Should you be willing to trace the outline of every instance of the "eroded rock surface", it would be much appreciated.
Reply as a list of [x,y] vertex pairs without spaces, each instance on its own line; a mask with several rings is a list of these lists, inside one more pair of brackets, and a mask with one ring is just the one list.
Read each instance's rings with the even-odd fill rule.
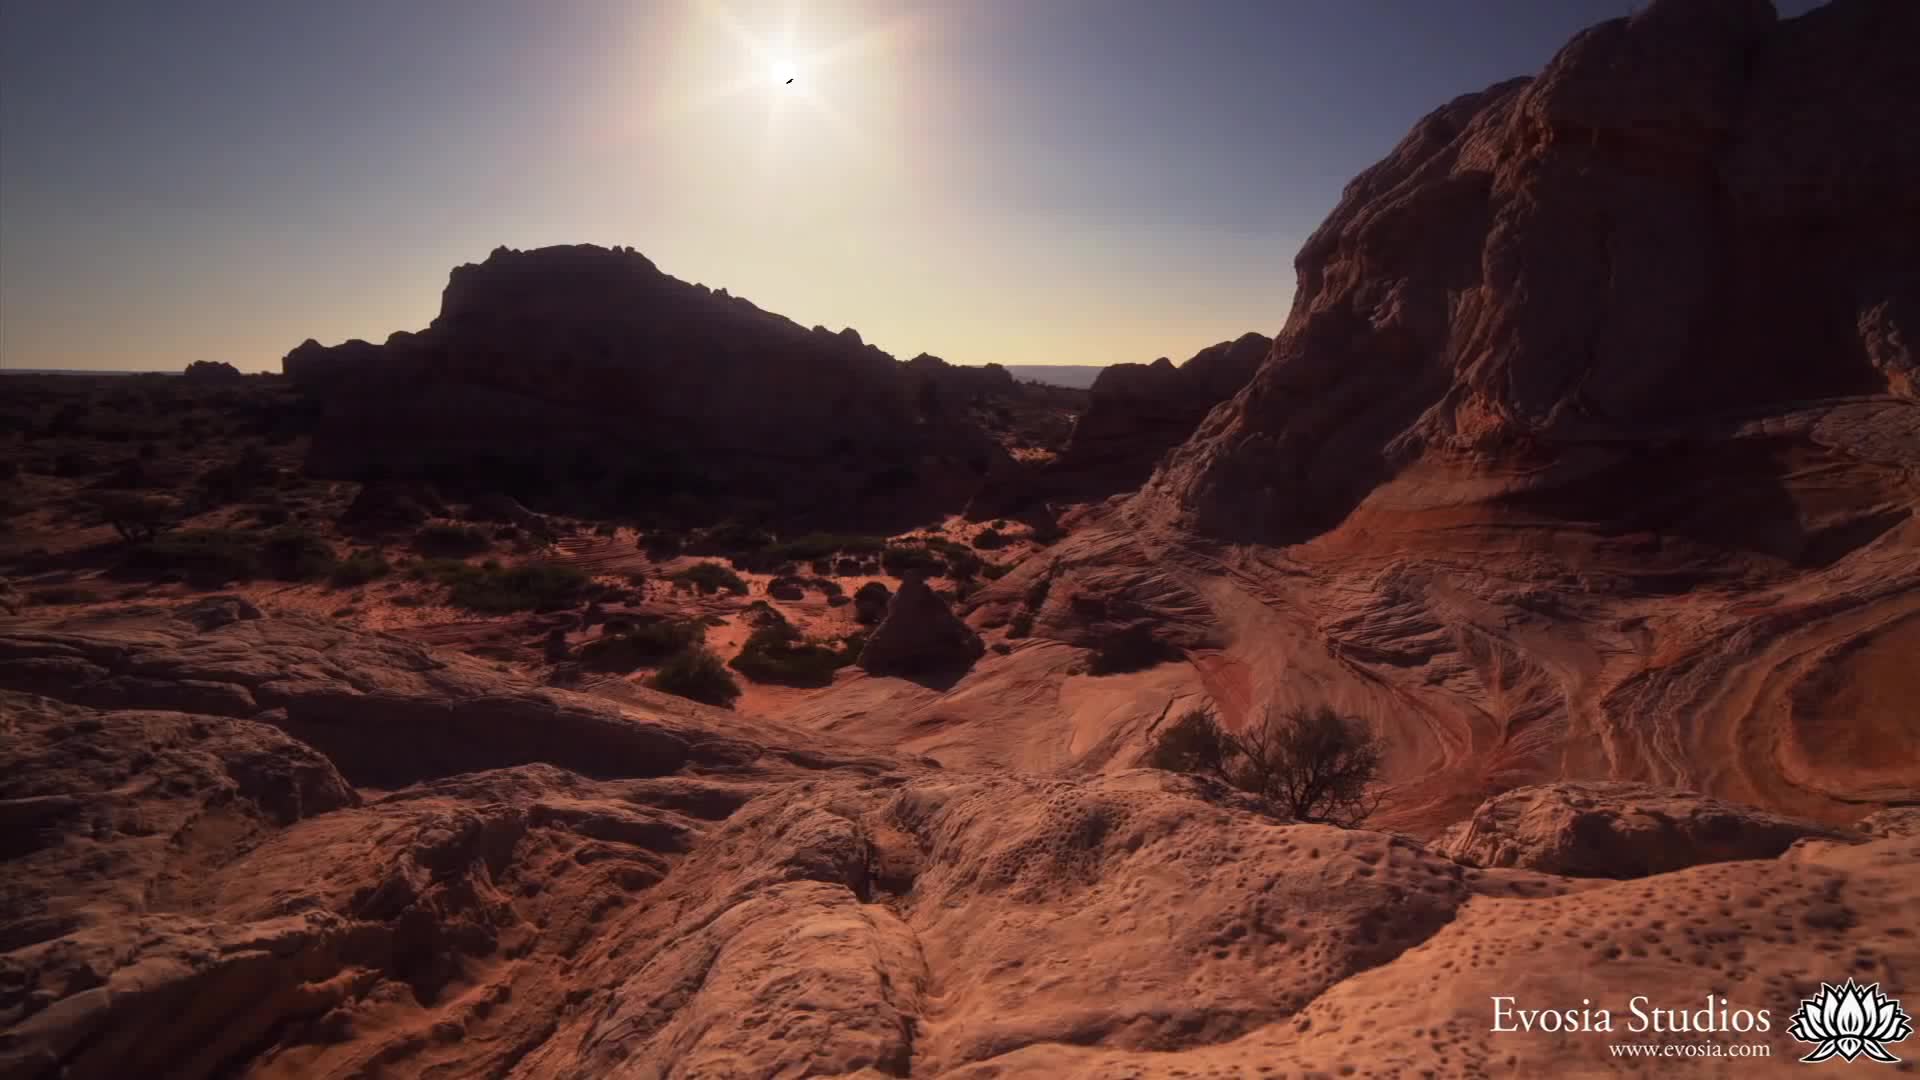
[[1832,828],[1686,792],[1667,791],[1640,784],[1596,781],[1568,782],[1516,789],[1484,802],[1467,821],[1453,827],[1440,842],[1441,851],[1468,864],[1486,867],[1515,867],[1577,877],[1634,878],[1715,862],[1776,858],[1801,839],[1836,839],[1844,834]]
[[[273,704],[246,716],[91,705],[94,681],[41,671],[40,694],[0,690],[0,813],[7,827],[0,883],[0,1072],[19,1077],[414,1075],[457,1077],[762,1076],[1164,1076],[1337,1068],[1357,1051],[1404,1071],[1606,1067],[1605,1039],[1488,1034],[1487,998],[1524,978],[1537,994],[1621,997],[1658,987],[1664,1005],[1691,1008],[1710,991],[1785,1013],[1844,955],[1850,972],[1901,994],[1920,957],[1911,929],[1913,835],[1796,847],[1791,861],[1750,859],[1613,884],[1516,869],[1475,869],[1401,836],[1288,823],[1224,786],[1144,769],[1073,778],[965,772],[799,734],[631,689],[625,702],[528,688],[466,660],[271,614],[201,630],[162,615],[5,626],[10,686],[38,659],[65,657],[169,685],[273,686],[272,669],[301,668]],[[341,763],[290,734],[297,700],[359,701],[369,716],[300,729],[332,741]],[[1675,805],[1673,793],[1616,789],[1609,804],[1628,817]],[[1790,1062],[1780,1025],[1761,1040]],[[1621,843],[1662,845],[1671,837],[1641,831]]]

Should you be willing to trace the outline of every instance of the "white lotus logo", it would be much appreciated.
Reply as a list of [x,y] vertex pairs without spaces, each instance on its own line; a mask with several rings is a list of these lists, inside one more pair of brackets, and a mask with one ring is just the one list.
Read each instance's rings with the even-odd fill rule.
[[1914,1028],[1899,1002],[1882,993],[1878,983],[1860,987],[1850,978],[1841,987],[1823,983],[1816,998],[1804,1000],[1787,1030],[1797,1040],[1818,1045],[1801,1061],[1822,1062],[1837,1054],[1850,1062],[1863,1055],[1880,1062],[1897,1063],[1900,1059],[1885,1050],[1885,1044],[1905,1040]]

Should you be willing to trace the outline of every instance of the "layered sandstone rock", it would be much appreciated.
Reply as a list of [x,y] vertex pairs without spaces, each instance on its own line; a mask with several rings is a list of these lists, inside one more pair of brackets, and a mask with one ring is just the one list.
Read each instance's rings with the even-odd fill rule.
[[[1511,1074],[1604,1070],[1609,1038],[1490,1031],[1489,995],[1526,987],[1529,1008],[1585,997],[1620,1010],[1634,993],[1689,1010],[1711,992],[1783,1019],[1840,954],[1853,975],[1911,994],[1915,837],[1894,832],[1861,844],[1799,845],[1792,859],[1729,862],[1615,884],[1514,869],[1472,869],[1406,838],[1281,821],[1223,786],[1144,769],[1068,779],[955,771],[626,687],[618,700],[533,688],[464,658],[272,613],[200,630],[164,611],[7,624],[0,654],[0,689],[0,1075],[30,1077],[388,1075],[519,1078],[682,1075],[1102,1077],[1334,1072],[1356,1059],[1417,1074],[1484,1060]],[[1669,804],[1669,792],[1619,793],[1610,804],[1629,816]],[[1797,1056],[1781,1022],[1754,1036],[1785,1063]],[[144,679],[139,698],[100,695],[109,679]]]
[[[1879,805],[1920,801],[1920,687],[1908,657],[1920,644],[1920,412],[1907,379],[1920,196],[1915,56],[1897,43],[1920,35],[1920,6],[1883,0],[1840,0],[1782,22],[1763,3],[1678,0],[1583,32],[1539,74],[1461,97],[1426,117],[1386,159],[1357,178],[1299,255],[1296,305],[1257,375],[1174,452],[1135,499],[1081,516],[1075,534],[969,599],[981,627],[1032,623],[1013,655],[913,715],[939,719],[942,761],[981,760],[1008,741],[1049,767],[1118,768],[1140,760],[1161,717],[1206,702],[1236,727],[1275,707],[1328,704],[1364,719],[1387,741],[1388,823],[1427,835],[1466,816],[1491,793],[1553,780],[1607,778],[1684,789],[1838,826]],[[1087,681],[1088,654],[1123,620],[1143,626],[1185,662]],[[890,737],[912,737],[913,724],[874,724]]]
[[[1782,24],[1764,0],[1662,2],[1581,33],[1534,79],[1517,79],[1457,99],[1426,117],[1387,158],[1360,175],[1298,255],[1295,305],[1268,361],[1233,408],[1218,412],[1155,480],[1145,508],[1214,535],[1295,542],[1333,527],[1379,484],[1425,459],[1466,471],[1518,464],[1543,476],[1501,479],[1510,491],[1553,479],[1551,469],[1650,468],[1723,436],[1702,421],[1792,411],[1818,400],[1884,394],[1912,403],[1913,245],[1920,236],[1920,98],[1911,92],[1920,67],[1900,42],[1920,31],[1920,10],[1894,0],[1841,0]],[[1735,454],[1764,476],[1762,445]]]
[[1488,800],[1467,821],[1450,829],[1440,846],[1447,854],[1476,866],[1515,867],[1578,877],[1635,878],[1712,862],[1775,858],[1801,839],[1835,839],[1844,834],[1812,823],[1686,792],[1673,792],[1633,783],[1586,781],[1523,787]]

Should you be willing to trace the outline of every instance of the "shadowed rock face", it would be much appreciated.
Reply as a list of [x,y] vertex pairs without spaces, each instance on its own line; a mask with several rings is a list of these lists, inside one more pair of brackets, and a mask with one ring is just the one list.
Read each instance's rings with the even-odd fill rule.
[[912,368],[862,341],[854,330],[807,329],[741,298],[669,277],[638,252],[585,246],[496,251],[483,263],[454,269],[438,317],[423,332],[394,334],[383,346],[354,341],[329,349],[309,340],[285,357],[285,373],[326,402],[308,465],[318,475],[420,474],[454,488],[520,493],[575,490],[660,510],[701,497],[758,499],[794,511],[829,506],[849,514],[961,507],[1001,452],[962,416],[923,411],[923,385],[945,379],[1012,385],[1003,371],[959,372],[931,358]]
[[889,602],[886,613],[863,647],[859,661],[860,667],[877,674],[930,675],[961,672],[984,653],[984,646],[979,636],[951,612],[947,604],[919,578],[908,578]]
[[1213,345],[1176,367],[1164,357],[1151,364],[1118,364],[1103,369],[1092,385],[1088,412],[1079,420],[1068,448],[1047,472],[1076,487],[1078,494],[1101,496],[1135,489],[1148,478],[1163,454],[1184,442],[1211,410],[1243,388],[1271,349],[1272,340],[1255,332]]
[[1893,0],[1841,0],[1782,24],[1764,0],[1667,1],[1577,35],[1537,78],[1513,80],[1455,100],[1426,117],[1387,158],[1360,175],[1298,255],[1295,305],[1270,357],[1244,393],[1171,458],[1142,501],[1147,513],[1222,537],[1292,543],[1335,527],[1375,486],[1424,459],[1466,471],[1519,462],[1538,470],[1595,445],[1624,457],[1624,444],[1664,445],[1705,420],[1791,410],[1818,399],[1877,394],[1913,404],[1913,316],[1920,292],[1911,254],[1920,229],[1920,97],[1913,93],[1920,63],[1902,43],[1920,33],[1920,8]]

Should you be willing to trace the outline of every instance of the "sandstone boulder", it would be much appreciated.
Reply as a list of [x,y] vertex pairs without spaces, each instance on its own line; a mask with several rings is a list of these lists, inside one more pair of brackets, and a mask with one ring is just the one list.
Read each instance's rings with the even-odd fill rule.
[[1843,839],[1847,834],[1835,829],[1696,794],[1624,782],[1570,781],[1515,789],[1485,801],[1468,820],[1448,832],[1439,846],[1449,855],[1476,866],[1520,868],[1577,877],[1638,878],[1707,863],[1778,857],[1800,839]]
[[906,579],[889,603],[884,620],[870,634],[859,659],[860,666],[871,673],[909,675],[952,673],[967,668],[986,651],[980,637],[954,614],[944,600],[917,577]]

